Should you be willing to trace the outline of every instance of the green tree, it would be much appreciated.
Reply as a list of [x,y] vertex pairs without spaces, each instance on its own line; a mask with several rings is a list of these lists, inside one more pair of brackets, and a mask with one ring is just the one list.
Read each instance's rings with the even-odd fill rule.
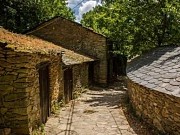
[[102,6],[95,7],[93,10],[83,15],[83,20],[80,22],[85,26],[93,28],[96,31],[104,34],[112,40],[114,44],[114,53],[119,53],[131,57],[141,53],[154,47],[159,46],[171,44],[179,44],[180,34],[180,5],[178,0],[171,1],[163,0],[104,0]]
[[15,32],[21,33],[31,28],[32,28],[42,22],[52,18],[56,16],[61,16],[70,19],[70,20],[74,20],[75,18],[72,11],[67,6],[65,0],[0,0],[1,5],[0,12],[0,26],[2,26],[7,29],[11,30]]

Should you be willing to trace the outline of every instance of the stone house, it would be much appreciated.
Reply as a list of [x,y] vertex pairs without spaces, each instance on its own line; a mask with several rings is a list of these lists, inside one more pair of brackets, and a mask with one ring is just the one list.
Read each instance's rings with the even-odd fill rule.
[[157,128],[157,129],[165,134],[178,135],[180,134],[180,47],[176,46],[168,46],[166,47],[161,47],[156,49],[132,61],[128,66],[127,72],[128,80],[128,92],[130,99],[130,101],[137,115],[143,119],[148,123],[153,126]]
[[97,33],[92,30],[82,26],[81,24],[71,21],[61,17],[56,17],[54,18],[41,24],[32,30],[26,33],[40,38],[54,43],[67,49],[72,50],[85,56],[89,56],[95,59],[95,61],[89,64],[89,75],[90,73],[89,80],[91,82],[105,85],[108,83],[108,79],[112,77],[112,73],[113,65],[111,57],[109,53],[111,47],[106,37],[102,35]]
[[63,75],[61,84],[63,87],[63,94],[60,94],[62,99],[63,97],[66,103],[78,96],[82,91],[83,90],[89,86],[89,63],[93,62],[95,60],[93,59],[79,54],[69,50],[61,47],[62,53],[62,60],[63,66],[62,64]]
[[88,64],[86,63],[93,61],[93,59],[81,55],[53,44],[34,37],[30,37],[23,35],[18,34],[14,34],[0,27],[0,129],[9,128],[13,132],[19,135],[24,134],[31,134],[34,129],[41,124],[46,122],[47,118],[54,110],[59,101],[64,97],[67,102],[71,99],[74,92],[79,89],[88,85]]

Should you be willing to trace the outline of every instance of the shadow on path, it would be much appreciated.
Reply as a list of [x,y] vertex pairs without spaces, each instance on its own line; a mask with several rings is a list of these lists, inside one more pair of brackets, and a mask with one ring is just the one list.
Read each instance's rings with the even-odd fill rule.
[[[123,110],[123,115],[125,116],[128,123],[133,130],[137,135],[158,135],[157,131],[150,127],[144,122],[140,119],[135,116],[134,111],[133,112],[131,105],[130,107],[127,91],[127,89],[124,82],[122,81],[118,81],[120,82],[116,82],[107,88],[95,87],[93,87],[89,90],[92,91],[86,94],[91,95],[91,99],[90,99],[83,101],[93,107],[100,106],[105,106],[112,109],[118,109]],[[122,135],[124,134],[122,133],[121,133]]]
[[90,88],[87,92],[82,94],[82,96],[77,99],[73,100],[67,105],[60,110],[60,113],[48,120],[46,127],[46,131],[47,135],[159,135],[153,132],[152,132],[150,128],[144,123],[137,118],[133,116],[127,99],[127,89],[122,81],[120,81],[113,84],[107,88],[98,87],[94,87]]

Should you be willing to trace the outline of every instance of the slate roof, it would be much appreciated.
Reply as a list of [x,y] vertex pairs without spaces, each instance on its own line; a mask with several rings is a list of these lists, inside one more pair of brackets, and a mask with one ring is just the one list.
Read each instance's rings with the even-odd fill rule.
[[[56,55],[59,53],[64,52],[63,57],[62,55],[62,60],[65,65],[69,65],[78,64],[86,62],[94,61],[94,59],[80,54],[74,52],[64,48],[56,45],[50,42],[45,41],[36,37],[32,37],[24,35],[18,34],[13,33],[8,31],[1,27],[0,28],[0,42],[3,43],[7,44],[6,47],[6,48],[10,48],[14,50],[15,51],[19,52],[36,53],[45,54]],[[0,45],[2,45],[1,43]]]
[[151,89],[156,90],[161,92],[179,97],[180,97],[180,47],[174,46],[168,46],[166,47],[161,47],[154,50],[138,58],[137,58],[128,64],[127,72],[127,76],[134,82],[144,86]]
[[74,52],[75,51],[71,51],[67,49],[62,48],[64,49],[63,50],[64,54],[62,56],[62,60],[65,65],[74,65],[83,63],[88,62],[96,61],[98,59],[91,58],[87,56],[82,55]]

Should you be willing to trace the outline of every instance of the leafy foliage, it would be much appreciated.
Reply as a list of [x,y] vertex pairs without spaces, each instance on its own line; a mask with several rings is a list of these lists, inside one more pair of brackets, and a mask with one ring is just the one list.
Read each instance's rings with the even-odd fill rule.
[[72,11],[66,6],[65,0],[0,0],[1,5],[0,12],[0,25],[7,29],[17,32],[24,32],[24,31],[33,27],[41,22],[49,19],[55,16],[62,16],[69,19],[74,20],[75,18]]
[[180,37],[180,5],[178,0],[169,1],[167,0],[109,0],[104,0],[102,6],[98,6],[88,13],[84,14],[83,19],[81,22],[85,26],[93,28],[94,30],[103,34],[110,38],[113,42],[114,46],[114,53],[118,53],[132,57],[145,51],[157,46],[172,44],[178,44]]

